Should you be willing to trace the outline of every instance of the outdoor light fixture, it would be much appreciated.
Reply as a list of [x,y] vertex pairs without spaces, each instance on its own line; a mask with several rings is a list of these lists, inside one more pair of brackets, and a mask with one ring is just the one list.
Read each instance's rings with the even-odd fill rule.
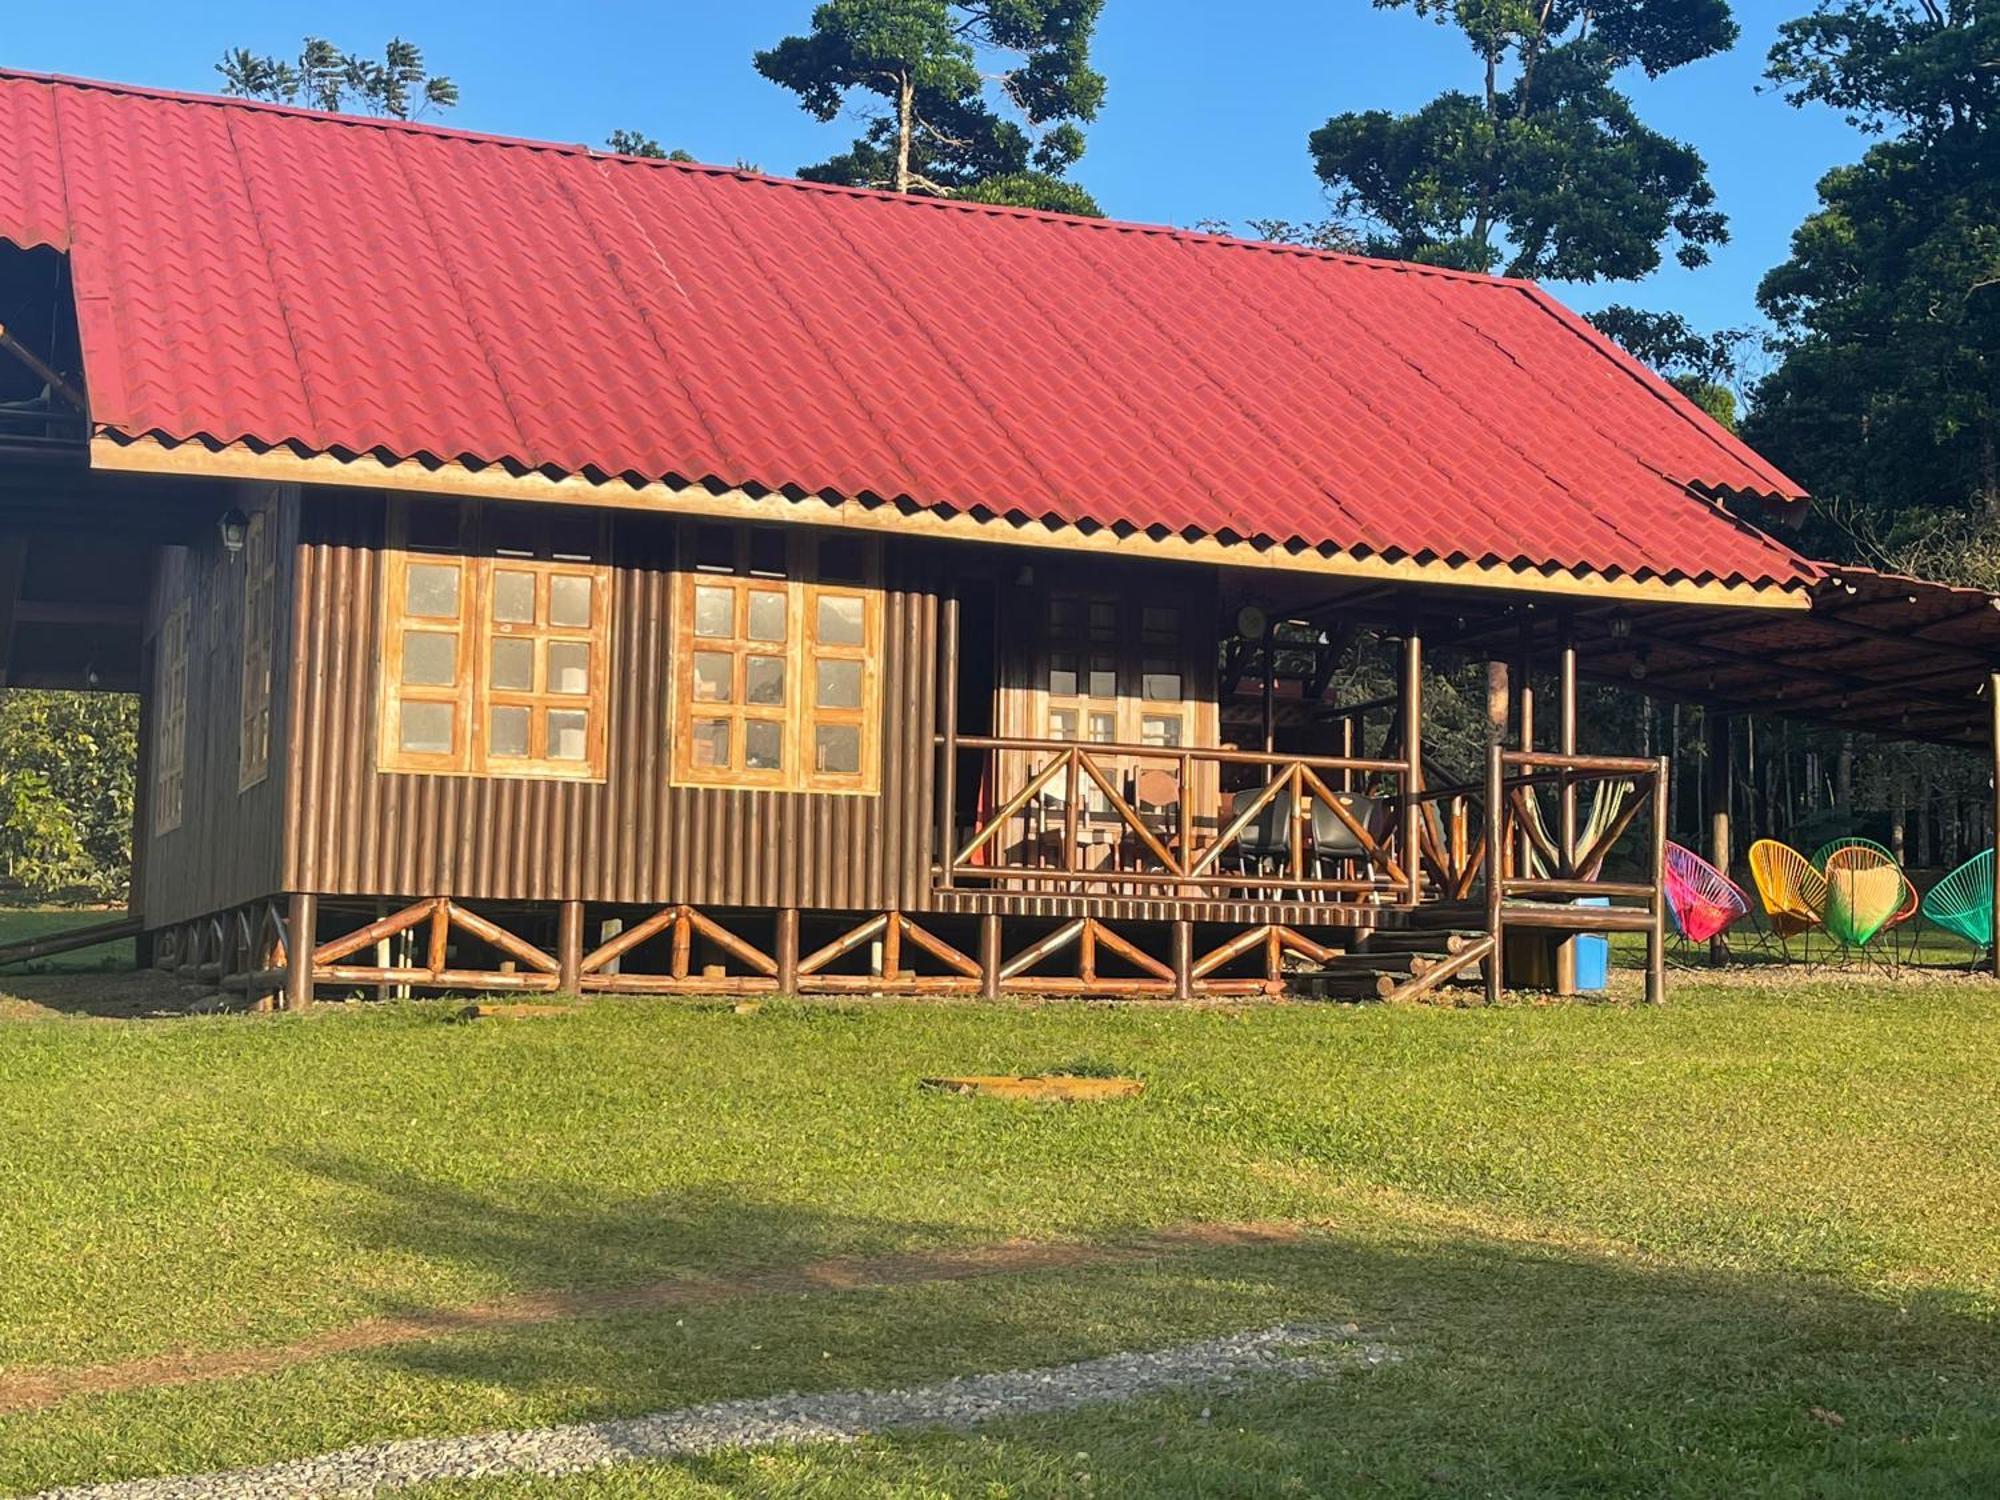
[[1615,642],[1626,642],[1631,636],[1632,623],[1630,615],[1624,609],[1618,609],[1611,614],[1608,621],[1609,637]]
[[232,556],[240,554],[245,544],[249,522],[247,516],[233,505],[218,518],[218,528],[222,545],[226,552]]
[[1633,681],[1645,681],[1649,668],[1650,647],[1643,644],[1637,648],[1629,671]]

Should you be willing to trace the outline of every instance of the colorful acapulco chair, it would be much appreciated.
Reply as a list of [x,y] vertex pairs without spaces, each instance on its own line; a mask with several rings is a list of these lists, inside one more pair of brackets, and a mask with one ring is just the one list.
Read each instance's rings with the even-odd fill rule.
[[1988,849],[1976,855],[1938,881],[1922,899],[1921,910],[1930,921],[1982,948],[1990,946],[1993,941],[1992,912],[1995,860],[1994,850]]
[[[1854,836],[1844,836],[1827,841],[1814,852],[1811,859],[1814,866],[1824,872],[1828,869],[1829,860],[1840,851],[1849,849],[1869,851],[1892,863],[1896,861],[1891,850],[1872,840]],[[1920,908],[1919,894],[1905,874],[1903,881],[1904,894],[1899,908],[1885,926],[1885,930],[1896,930],[1916,917]],[[1911,950],[1913,957],[1921,937]]]
[[1665,848],[1665,898],[1677,932],[1687,942],[1700,945],[1719,935],[1749,910],[1747,895],[1733,881],[1692,851],[1670,841]]
[[1829,854],[1825,871],[1827,898],[1825,910],[1825,929],[1842,947],[1866,954],[1870,942],[1889,926],[1905,905],[1908,882],[1892,857],[1879,849],[1852,843]]
[[1788,962],[1791,958],[1788,940],[1795,936],[1803,937],[1824,923],[1828,896],[1827,879],[1803,854],[1776,840],[1758,840],[1749,847],[1748,856],[1753,880],[1771,932]]

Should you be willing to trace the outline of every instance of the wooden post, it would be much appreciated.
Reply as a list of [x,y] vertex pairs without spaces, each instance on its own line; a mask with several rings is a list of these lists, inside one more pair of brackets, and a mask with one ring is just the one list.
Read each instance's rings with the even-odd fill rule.
[[[1709,810],[1709,861],[1726,877],[1730,876],[1732,860],[1730,810],[1733,799],[1730,718],[1711,705],[1703,709],[1703,718],[1706,800]],[[1726,962],[1729,954],[1726,936],[1718,932],[1710,941],[1709,959],[1712,966]]]
[[1402,818],[1401,855],[1408,881],[1406,899],[1413,908],[1422,901],[1422,858],[1419,832],[1421,809],[1416,797],[1423,789],[1422,756],[1422,646],[1419,617],[1413,609],[1406,626],[1402,652],[1400,701],[1401,729],[1406,767],[1404,775],[1405,800]]
[[1502,898],[1506,867],[1504,836],[1503,746],[1497,741],[1488,746],[1486,806],[1486,925],[1492,940],[1492,950],[1485,963],[1486,995],[1489,1004],[1499,1004],[1503,989],[1503,965]]
[[1652,823],[1649,878],[1653,888],[1649,903],[1650,917],[1647,939],[1646,1001],[1656,1005],[1665,1001],[1666,908],[1664,894],[1664,867],[1667,838],[1669,758],[1662,757],[1658,760],[1653,792]]
[[557,952],[559,968],[559,989],[566,994],[574,995],[580,993],[582,960],[584,956],[584,902],[577,900],[566,900],[559,904],[559,918]]
[[1173,996],[1176,1000],[1190,1000],[1193,996],[1193,923],[1186,919],[1179,919],[1172,922],[1171,933]]
[[314,999],[313,973],[316,942],[317,902],[315,893],[295,892],[288,897],[286,965],[284,1003],[286,1010],[301,1011],[310,1007]]
[[[1989,672],[1987,690],[1995,785],[1993,826],[1989,831],[1994,843],[1996,858],[2000,858],[2000,671]],[[2000,979],[2000,878],[1992,882],[1994,889],[1990,938],[1990,962],[1993,976]]]
[[1261,701],[1263,736],[1262,747],[1265,754],[1275,753],[1275,695],[1276,619],[1268,619],[1265,626],[1262,644],[1262,684]]
[[[1517,661],[1515,667],[1515,749],[1527,752],[1535,750],[1535,691],[1533,685],[1533,619],[1524,613],[1520,622]],[[1524,827],[1519,833],[1515,855],[1517,872],[1523,876],[1531,874],[1533,850]]]
[[946,889],[952,888],[955,847],[955,809],[958,754],[958,699],[960,603],[955,592],[945,599],[941,649],[943,672],[941,712],[942,724],[942,754],[937,783],[938,811],[938,860],[940,886]]
[[796,908],[782,908],[776,913],[775,952],[777,993],[781,996],[795,996],[798,992],[800,948],[800,911]]
[[987,912],[980,917],[979,940],[982,997],[988,1000],[999,1000],[1002,992],[1002,940],[1001,917],[997,912]]
[[[1573,614],[1565,610],[1559,621],[1558,684],[1558,750],[1563,755],[1577,754],[1579,729],[1578,662]],[[1557,878],[1576,879],[1577,833],[1577,796],[1572,771],[1565,767],[1559,780],[1559,834],[1562,865]],[[1576,994],[1577,940],[1573,935],[1560,942],[1556,950],[1556,993],[1562,997]]]

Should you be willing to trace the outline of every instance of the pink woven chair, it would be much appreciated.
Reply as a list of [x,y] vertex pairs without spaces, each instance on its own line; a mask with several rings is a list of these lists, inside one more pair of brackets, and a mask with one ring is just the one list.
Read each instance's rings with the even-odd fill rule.
[[1665,897],[1677,931],[1688,942],[1701,945],[1725,931],[1732,923],[1747,913],[1750,904],[1744,891],[1704,859],[1684,847],[1670,842],[1666,846],[1664,872]]

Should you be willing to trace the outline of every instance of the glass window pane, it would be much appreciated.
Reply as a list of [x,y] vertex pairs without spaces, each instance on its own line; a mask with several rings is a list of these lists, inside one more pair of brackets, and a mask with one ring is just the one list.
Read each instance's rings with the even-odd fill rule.
[[1048,691],[1051,695],[1066,697],[1074,696],[1078,693],[1079,676],[1076,656],[1068,654],[1056,654],[1051,656],[1048,678]]
[[815,731],[815,771],[827,774],[858,774],[861,768],[860,731],[857,725],[821,725]]
[[863,601],[859,597],[839,595],[821,595],[818,602],[818,638],[821,643],[835,645],[864,645]]
[[407,568],[405,610],[408,615],[429,618],[456,618],[459,613],[460,568],[457,564],[423,563],[412,562]]
[[747,720],[744,725],[745,768],[755,770],[782,770],[782,748],[783,726],[776,722],[765,720]]
[[549,620],[551,624],[564,627],[587,628],[592,622],[593,580],[587,576],[559,575],[550,578]]
[[454,747],[454,709],[451,704],[419,703],[402,704],[399,744],[405,752],[450,754]]
[[416,685],[448,686],[455,682],[458,636],[454,633],[422,631],[407,631],[404,636],[402,683]]
[[734,684],[734,657],[728,652],[698,651],[693,653],[694,699],[699,702],[733,702]]
[[1179,716],[1149,715],[1142,717],[1142,743],[1148,746],[1162,746],[1177,747],[1182,744],[1182,721]]
[[1079,601],[1071,599],[1052,599],[1049,604],[1049,621],[1053,633],[1065,633],[1074,631],[1082,621]]
[[546,757],[553,760],[580,761],[587,758],[587,714],[580,710],[550,710],[547,715],[546,742]]
[[727,638],[734,634],[734,590],[713,585],[698,585],[695,590],[694,613],[694,632],[698,637]]
[[1096,743],[1111,743],[1117,740],[1116,715],[1108,713],[1092,713],[1089,717],[1089,739]]
[[1094,600],[1089,604],[1089,619],[1092,634],[1096,636],[1114,635],[1118,627],[1118,606],[1114,601]]
[[[491,672],[492,686],[498,690],[529,692],[534,690],[534,642],[528,639],[498,638],[492,642]],[[527,754],[525,747],[518,753]]]
[[1179,612],[1171,608],[1147,606],[1142,611],[1142,636],[1150,642],[1167,643],[1177,642],[1179,635]]
[[697,530],[694,549],[695,564],[697,568],[716,571],[730,572],[735,570],[736,541],[735,534],[725,528],[714,526],[703,526]]
[[1118,697],[1116,664],[1110,658],[1093,656],[1091,660],[1091,665],[1088,677],[1088,696],[1100,699],[1109,699]]
[[756,590],[749,594],[747,637],[752,640],[768,642],[783,642],[786,638],[786,595],[780,591]]
[[706,768],[727,768],[730,763],[730,720],[718,719],[694,719],[691,728],[691,750],[694,766]]
[[745,672],[745,701],[750,704],[765,706],[779,706],[785,702],[785,659],[778,657],[752,656],[747,658]]
[[567,695],[585,695],[589,690],[591,648],[588,643],[558,641],[547,644],[546,692]]
[[1049,716],[1050,737],[1059,740],[1074,740],[1077,736],[1077,712],[1072,709],[1052,710]]
[[816,706],[823,708],[860,708],[862,701],[862,664],[857,661],[822,659],[816,663]]
[[1178,701],[1183,697],[1181,673],[1169,663],[1150,661],[1146,664],[1142,677],[1142,696],[1150,701]]
[[530,709],[518,706],[494,706],[489,716],[489,749],[491,754],[502,757],[525,758],[530,754]]
[[494,572],[492,614],[496,621],[506,623],[533,623],[536,617],[535,594],[535,575],[523,571],[507,569]]

